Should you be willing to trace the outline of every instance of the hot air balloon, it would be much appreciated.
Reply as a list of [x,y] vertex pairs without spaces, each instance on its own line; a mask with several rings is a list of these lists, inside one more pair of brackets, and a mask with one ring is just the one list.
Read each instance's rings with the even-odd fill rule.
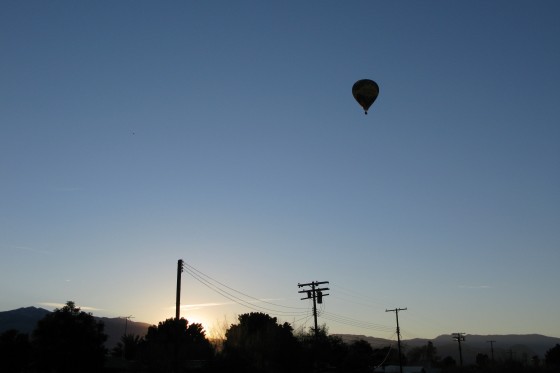
[[355,99],[362,107],[366,115],[369,108],[375,101],[379,93],[379,87],[375,81],[367,79],[363,79],[357,81],[352,88],[352,93]]

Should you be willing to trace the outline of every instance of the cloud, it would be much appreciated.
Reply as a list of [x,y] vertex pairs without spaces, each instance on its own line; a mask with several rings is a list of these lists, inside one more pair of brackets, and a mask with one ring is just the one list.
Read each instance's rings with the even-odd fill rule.
[[282,298],[262,298],[257,300],[249,301],[248,302],[253,303],[268,302],[277,301],[281,301],[285,300]]
[[[67,305],[65,303],[47,302],[38,302],[39,305],[51,308],[55,308],[59,309]],[[103,310],[98,308],[87,306],[75,305],[82,311],[100,311]]]
[[468,289],[487,289],[492,287],[488,285],[487,285],[459,285],[459,288]]
[[[180,307],[180,308],[186,310],[194,310],[206,308],[211,307],[216,307],[234,304],[233,302],[228,302],[224,303],[210,303],[190,304],[184,305],[183,303]],[[171,306],[166,309],[175,309],[175,306]]]
[[83,188],[77,187],[53,187],[52,189],[57,192],[72,192],[79,191],[83,190]]
[[[179,307],[183,310],[195,310],[212,307],[227,306],[227,305],[240,304],[235,302],[227,302],[219,303],[216,302],[212,303],[189,304],[183,304]],[[254,304],[264,302],[277,301],[282,299],[277,299],[269,298],[271,299],[264,298],[266,299],[250,300],[244,300],[245,303],[249,303]],[[171,306],[166,309],[175,309],[175,306]]]
[[41,254],[52,254],[51,252],[44,250],[34,248],[26,246],[16,245],[0,245],[1,247],[13,250],[23,251]]

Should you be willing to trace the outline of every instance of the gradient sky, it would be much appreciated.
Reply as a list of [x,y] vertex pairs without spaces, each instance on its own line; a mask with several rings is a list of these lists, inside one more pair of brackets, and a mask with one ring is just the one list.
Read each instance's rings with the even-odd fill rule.
[[[560,277],[560,2],[556,1],[111,1],[5,1],[0,3],[0,311],[29,306],[51,309],[70,300],[97,316],[133,316],[135,321],[155,323],[174,316],[177,259],[182,258],[190,266],[182,280],[182,315],[192,322],[202,322],[207,329],[244,312],[263,311],[304,328],[312,325],[310,301],[300,300],[298,282],[331,281],[318,321],[327,324],[330,333],[353,333],[394,339],[395,315],[385,309],[408,308],[399,314],[403,339],[461,332],[469,334],[511,334],[536,333],[560,337],[558,284]],[[354,81],[364,78],[376,80],[382,92],[366,117],[350,93]],[[210,277],[193,277],[193,268]]]

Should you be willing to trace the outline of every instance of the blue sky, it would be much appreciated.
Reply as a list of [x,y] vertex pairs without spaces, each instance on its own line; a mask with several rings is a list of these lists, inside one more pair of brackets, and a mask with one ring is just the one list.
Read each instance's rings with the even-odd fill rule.
[[[539,333],[559,337],[557,285],[560,281],[560,104],[560,4],[556,1],[507,1],[408,1],[398,2],[116,1],[3,1],[0,5],[0,253],[0,311],[31,305],[51,308],[70,300],[99,316],[134,316],[136,321],[156,323],[174,315],[176,265],[178,258],[225,286],[221,290],[250,302],[240,306],[188,273],[183,273],[182,315],[208,327],[249,311],[266,311],[300,327],[311,327],[310,302],[300,300],[297,283],[331,281],[318,322],[326,323],[331,333],[349,333],[394,338],[394,314],[384,310],[408,307],[399,316],[403,338],[430,337],[448,333],[495,334]],[[350,94],[354,81],[366,77],[380,85],[380,96],[366,116]]]

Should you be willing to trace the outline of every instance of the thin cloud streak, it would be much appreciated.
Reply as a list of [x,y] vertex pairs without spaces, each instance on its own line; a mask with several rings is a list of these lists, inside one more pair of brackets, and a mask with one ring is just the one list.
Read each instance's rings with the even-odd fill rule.
[[[226,303],[205,303],[195,304],[181,305],[180,307],[181,309],[190,310],[194,310],[212,307],[216,307],[229,305],[236,304],[232,302],[228,302]],[[172,306],[167,308],[168,309],[174,309],[175,307],[176,306]]]
[[0,245],[1,247],[13,250],[29,252],[41,254],[45,254],[52,255],[52,252],[45,250],[38,249],[26,246],[14,245]]
[[[66,306],[66,304],[53,302],[39,302],[38,304],[42,306],[53,308],[60,309],[65,306]],[[78,309],[79,307],[81,311],[102,311],[102,309],[88,306],[81,306],[77,305]]]
[[459,285],[459,288],[468,289],[488,289],[492,287],[488,285],[487,285]]
[[[213,307],[228,306],[239,303],[231,302],[227,302],[219,303],[213,302],[215,303],[207,303],[185,304],[181,304],[181,309],[188,310],[197,310],[205,308]],[[262,298],[264,299],[252,300],[247,300],[244,302],[253,304],[267,302],[283,300],[280,298]],[[175,306],[170,306],[166,308],[170,310],[175,309]]]
[[[179,308],[187,310],[194,310],[212,307],[217,307],[238,304],[234,302],[225,302],[219,303],[215,302],[213,303],[188,304],[187,305],[183,304]],[[283,300],[279,298],[278,299],[272,298],[264,298],[266,299],[252,300],[247,300],[244,302],[253,304],[265,302],[276,301]],[[166,309],[175,309],[175,306],[171,306]]]
[[83,189],[84,188],[76,187],[54,187],[51,189],[57,192],[71,192],[82,191]]

